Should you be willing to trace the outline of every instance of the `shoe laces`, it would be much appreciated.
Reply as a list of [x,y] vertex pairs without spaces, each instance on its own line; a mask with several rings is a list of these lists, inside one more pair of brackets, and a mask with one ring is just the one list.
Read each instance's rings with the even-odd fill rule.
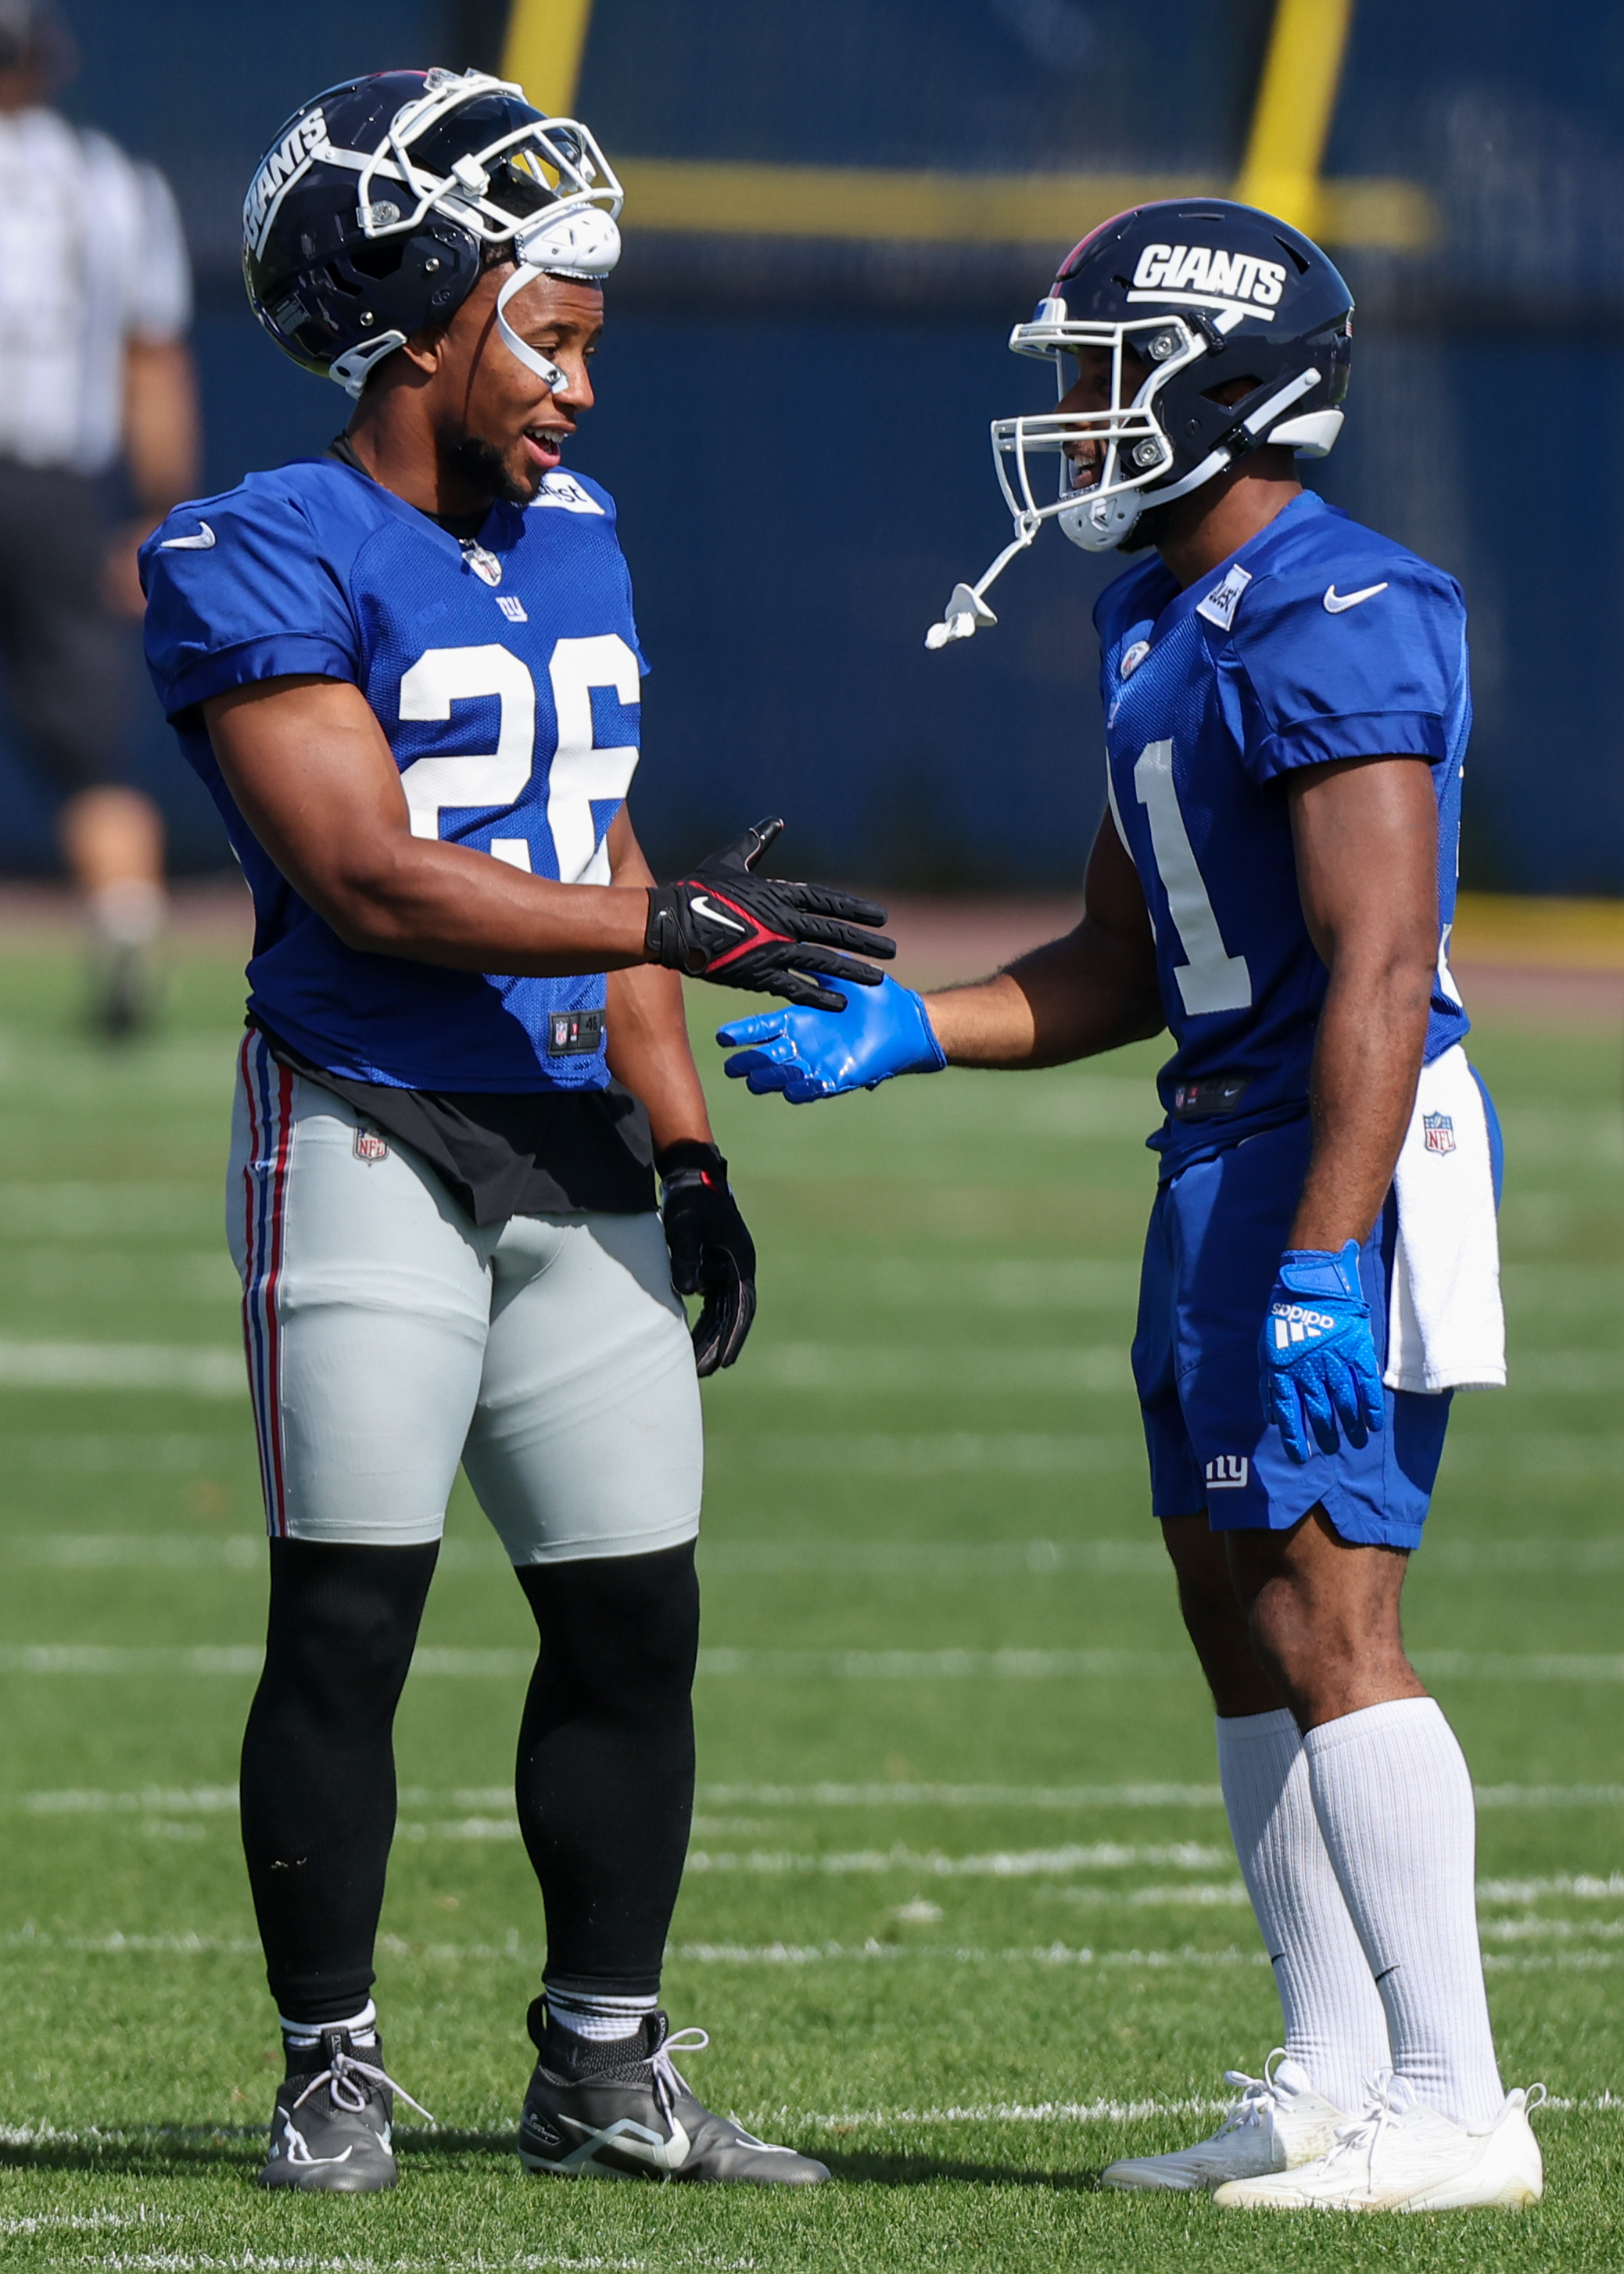
[[1262,2077],[1255,2077],[1237,2069],[1225,2071],[1225,2082],[1237,2089],[1240,2097],[1228,2112],[1216,2136],[1222,2136],[1263,2122],[1266,2108],[1278,2097],[1273,2080],[1273,2066],[1286,2056],[1284,2047],[1276,2047],[1267,2055]]
[[312,2077],[291,2105],[296,2111],[325,2084],[329,2087],[333,2105],[352,2113],[361,2113],[367,2105],[367,2084],[357,2082],[357,2078],[367,2080],[372,2085],[385,2087],[412,2107],[432,2125],[438,2123],[424,2105],[393,2079],[380,2065],[366,2062],[340,2047],[332,2055],[329,2067]]
[[692,2026],[665,2038],[650,2057],[654,2095],[657,2105],[668,2122],[673,2120],[675,2099],[680,2093],[692,2097],[691,2090],[670,2057],[673,2051],[692,2052],[703,2050],[711,2043],[705,2029]]
[[1389,2090],[1393,2079],[1390,2074],[1377,2079],[1362,2116],[1335,2130],[1335,2143],[1323,2160],[1326,2168],[1364,2159],[1365,2183],[1373,2190],[1375,2157],[1380,2143],[1395,2116]]

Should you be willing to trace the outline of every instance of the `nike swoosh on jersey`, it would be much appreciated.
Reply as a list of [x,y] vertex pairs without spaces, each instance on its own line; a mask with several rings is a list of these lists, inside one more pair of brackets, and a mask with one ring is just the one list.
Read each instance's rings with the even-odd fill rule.
[[1325,592],[1323,605],[1327,613],[1340,614],[1388,589],[1388,584],[1385,581],[1349,595],[1337,595],[1334,583]]
[[210,549],[215,546],[217,539],[212,527],[206,522],[201,522],[197,534],[163,541],[159,549]]

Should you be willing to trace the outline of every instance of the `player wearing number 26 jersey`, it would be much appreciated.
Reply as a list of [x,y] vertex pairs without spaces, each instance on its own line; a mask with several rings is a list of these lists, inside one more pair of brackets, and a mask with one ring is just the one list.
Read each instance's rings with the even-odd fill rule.
[[884,912],[846,893],[756,873],[780,824],[764,823],[673,885],[655,884],[630,824],[643,663],[612,501],[560,460],[587,410],[622,195],[605,155],[580,122],[543,117],[507,82],[440,71],[381,72],[327,91],[286,123],[244,203],[244,269],[256,316],[285,353],[347,389],[354,415],[327,451],[176,511],[144,548],[148,661],[169,719],[221,811],[253,892],[256,927],[226,1191],[271,1546],[267,1655],[244,1741],[244,1848],[287,2056],[262,2181],[270,2187],[357,2192],[395,2185],[394,2099],[369,1989],[395,1813],[392,1727],[460,1469],[511,1561],[541,1641],[520,1725],[515,1807],[546,1916],[546,1962],[529,2021],[538,2058],[519,2127],[531,2172],[808,2185],[825,2168],[706,2110],[673,2066],[658,1983],[692,1812],[702,1438],[698,1378],[737,1359],[753,1317],[755,1261],[688,1048],[679,972],[829,1005],[880,976],[853,957]]
[[252,476],[234,492],[186,508],[164,526],[150,553],[153,618],[148,652],[184,753],[214,797],[254,894],[257,921],[249,1014],[326,1070],[359,1081],[433,1091],[523,1092],[605,1086],[602,976],[515,977],[440,970],[357,952],[290,889],[244,818],[222,776],[198,705],[208,696],[282,674],[315,674],[355,683],[382,727],[401,773],[413,833],[485,852],[520,870],[570,884],[609,881],[606,839],[637,765],[641,657],[612,501],[594,482],[559,469],[547,475],[530,508],[496,500],[476,539],[461,540],[354,466],[328,456]]

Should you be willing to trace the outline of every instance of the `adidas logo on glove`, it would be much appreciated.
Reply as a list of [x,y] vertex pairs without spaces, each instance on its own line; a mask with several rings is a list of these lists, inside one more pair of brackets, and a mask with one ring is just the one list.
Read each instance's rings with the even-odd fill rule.
[[1300,1343],[1333,1330],[1339,1322],[1335,1315],[1295,1305],[1276,1305],[1271,1307],[1276,1348],[1285,1348],[1289,1343]]

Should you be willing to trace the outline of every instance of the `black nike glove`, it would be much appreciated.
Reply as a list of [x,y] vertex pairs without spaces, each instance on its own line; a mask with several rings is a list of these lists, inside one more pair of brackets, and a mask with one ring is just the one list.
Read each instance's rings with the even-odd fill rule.
[[756,1309],[756,1249],[727,1183],[726,1163],[715,1146],[693,1140],[675,1141],[658,1154],[656,1164],[662,1181],[662,1216],[671,1259],[673,1285],[680,1294],[703,1296],[701,1316],[692,1330],[697,1373],[701,1380],[735,1361],[748,1334]]
[[809,975],[823,974],[848,984],[877,985],[882,974],[839,950],[889,960],[895,954],[895,942],[857,928],[883,925],[884,907],[840,891],[810,884],[759,877],[752,873],[759,858],[785,827],[781,819],[769,819],[747,831],[735,843],[706,857],[688,877],[651,889],[644,952],[654,963],[718,983],[775,994],[791,1002],[833,1011],[844,1010],[846,998]]

